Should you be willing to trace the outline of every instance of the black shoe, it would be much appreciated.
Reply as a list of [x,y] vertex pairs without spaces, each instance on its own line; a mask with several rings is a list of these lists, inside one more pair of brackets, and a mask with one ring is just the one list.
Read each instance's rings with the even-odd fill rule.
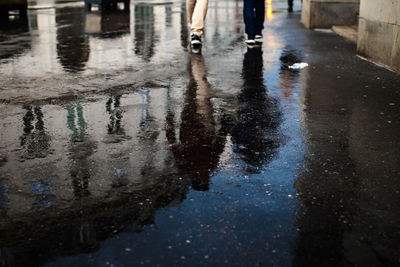
[[291,12],[289,13],[293,12],[293,6],[288,6],[288,12]]
[[191,37],[191,45],[201,45],[201,39],[198,35],[194,34],[192,34]]

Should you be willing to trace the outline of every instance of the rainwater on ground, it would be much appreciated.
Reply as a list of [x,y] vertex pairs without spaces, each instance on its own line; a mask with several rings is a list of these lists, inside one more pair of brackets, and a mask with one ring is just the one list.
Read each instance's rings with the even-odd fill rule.
[[[395,266],[400,264],[400,121],[400,76],[357,58],[354,45],[331,33],[306,30],[299,22],[300,1],[295,3],[295,13],[287,14],[285,1],[266,1],[266,16],[263,46],[252,48],[246,47],[241,0],[210,0],[201,54],[190,53],[185,1],[130,1],[129,8],[121,4],[112,10],[87,9],[83,2],[47,1],[30,2],[27,16],[12,15],[0,28],[0,266],[7,266],[259,266]],[[303,69],[291,69],[291,65],[303,62],[310,64]]]

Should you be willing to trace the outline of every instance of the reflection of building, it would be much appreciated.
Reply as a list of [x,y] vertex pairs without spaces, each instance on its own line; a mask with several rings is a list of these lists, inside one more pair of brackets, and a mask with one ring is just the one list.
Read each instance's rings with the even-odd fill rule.
[[189,43],[189,33],[188,29],[187,20],[186,2],[182,2],[181,4],[180,19],[180,29],[181,45],[183,48],[187,48]]
[[[208,185],[211,173],[217,168],[220,155],[224,149],[227,131],[225,124],[219,125],[214,121],[214,113],[211,98],[210,86],[207,79],[202,55],[191,55],[188,69],[190,80],[186,93],[184,107],[181,114],[181,120],[179,128],[179,139],[175,134],[176,123],[174,118],[174,114],[170,112],[167,119],[167,129],[166,133],[178,168],[184,173],[189,175],[192,179],[192,187],[196,190],[208,190]],[[220,125],[220,129],[216,128]]]
[[277,100],[267,95],[263,77],[263,65],[262,50],[257,48],[249,49],[245,55],[243,63],[243,72],[242,76],[244,81],[242,90],[239,96],[238,121],[232,132],[232,140],[235,146],[235,150],[245,162],[249,164],[249,168],[260,167],[270,160],[275,154],[277,149],[280,145],[281,139],[281,135],[278,131],[278,127],[281,121]]
[[88,39],[85,33],[85,10],[82,8],[64,8],[60,9],[56,9],[57,39],[57,54],[59,60],[66,71],[74,72],[83,70],[89,58],[89,48]]
[[[53,260],[57,257],[97,251],[100,241],[113,237],[122,232],[134,232],[141,231],[145,225],[153,224],[156,211],[173,203],[178,203],[184,200],[188,191],[188,184],[174,175],[165,173],[161,182],[154,187],[128,194],[114,194],[112,199],[108,200],[106,204],[102,199],[95,203],[89,199],[85,199],[92,207],[88,208],[81,204],[83,202],[74,202],[76,208],[62,211],[62,215],[55,217],[49,216],[44,218],[44,214],[37,213],[37,220],[41,216],[44,221],[40,221],[40,227],[32,221],[28,223],[24,221],[15,226],[9,225],[6,229],[2,227],[2,237],[0,241],[0,266],[39,266]],[[21,236],[29,236],[29,243],[25,239],[17,238]]]
[[54,194],[52,194],[51,189],[51,185],[49,182],[45,181],[35,181],[31,183],[30,182],[29,186],[31,190],[32,194],[34,194],[34,201],[32,209],[35,210],[48,208],[52,206],[56,200],[56,198]]
[[[96,250],[100,241],[111,237],[120,232],[141,230],[144,225],[154,222],[154,215],[158,208],[182,201],[188,191],[190,180],[180,179],[172,163],[164,130],[165,116],[165,88],[146,87],[135,93],[107,98],[102,101],[82,104],[70,104],[65,107],[49,105],[41,108],[46,120],[46,131],[52,136],[51,153],[45,158],[33,158],[20,161],[17,156],[21,150],[19,144],[13,145],[21,127],[12,122],[11,118],[17,114],[22,118],[27,110],[11,106],[0,129],[1,140],[0,155],[7,154],[9,159],[1,166],[0,179],[0,213],[5,216],[0,216],[0,263],[7,266],[17,266],[40,265],[60,256],[72,255]],[[123,131],[128,135],[139,138],[122,138]],[[30,241],[26,242],[25,236],[29,236]]]
[[95,12],[91,12],[86,14],[85,28],[85,33],[105,38],[112,38],[119,37],[130,32],[130,16],[129,12],[118,10],[110,10],[112,11]]
[[135,21],[134,27],[135,43],[135,54],[142,56],[146,60],[150,60],[154,53],[155,30],[154,19],[153,6],[147,5],[135,5],[134,9]]
[[92,7],[92,5],[97,5],[98,9],[101,10],[107,10],[114,9],[114,10],[118,9],[118,5],[119,3],[123,4],[123,10],[127,11],[129,10],[130,0],[85,0],[85,4],[86,8],[90,11]]
[[26,16],[28,4],[28,1],[26,0],[2,0],[0,3],[0,20],[7,19],[8,17],[9,10],[18,10],[20,15],[22,16]]
[[[2,35],[0,38],[0,42],[6,41],[9,42],[13,42],[13,38],[14,38],[20,34],[29,33],[29,28],[28,19],[26,14],[21,14],[12,20],[5,19],[1,19],[2,15],[0,15],[0,34]],[[31,41],[26,41],[18,40],[18,43],[13,45],[2,46],[0,53],[0,59],[9,58],[17,55],[22,54],[25,49],[29,49],[31,46]]]

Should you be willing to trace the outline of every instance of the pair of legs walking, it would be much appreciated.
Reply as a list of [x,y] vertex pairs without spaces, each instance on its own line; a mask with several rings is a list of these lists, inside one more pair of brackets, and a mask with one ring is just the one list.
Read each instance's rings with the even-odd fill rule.
[[186,0],[187,14],[187,18],[189,27],[192,40],[192,44],[199,43],[201,43],[201,39],[200,39],[203,33],[204,23],[205,18],[206,16],[208,5],[208,0]]
[[248,41],[252,42],[257,37],[262,36],[262,31],[264,27],[265,11],[265,4],[264,0],[244,0],[244,4],[243,11],[245,26],[245,31],[248,36]]
[[[265,11],[265,4],[264,0],[244,0],[244,7],[243,9],[246,32],[249,40],[254,40],[258,36],[262,36],[262,31],[264,27]],[[192,44],[199,43],[201,42],[201,37],[203,33],[204,23],[207,11],[208,5],[208,0],[186,0],[187,14],[187,18],[189,27],[192,40]]]

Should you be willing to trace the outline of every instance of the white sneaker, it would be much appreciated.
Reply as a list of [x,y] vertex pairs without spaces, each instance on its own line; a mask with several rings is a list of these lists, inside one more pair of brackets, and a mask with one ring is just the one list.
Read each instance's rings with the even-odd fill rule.
[[255,42],[258,43],[262,43],[263,41],[263,36],[261,35],[255,35]]
[[255,43],[256,43],[254,39],[249,39],[245,40],[245,43],[248,45],[255,45]]

